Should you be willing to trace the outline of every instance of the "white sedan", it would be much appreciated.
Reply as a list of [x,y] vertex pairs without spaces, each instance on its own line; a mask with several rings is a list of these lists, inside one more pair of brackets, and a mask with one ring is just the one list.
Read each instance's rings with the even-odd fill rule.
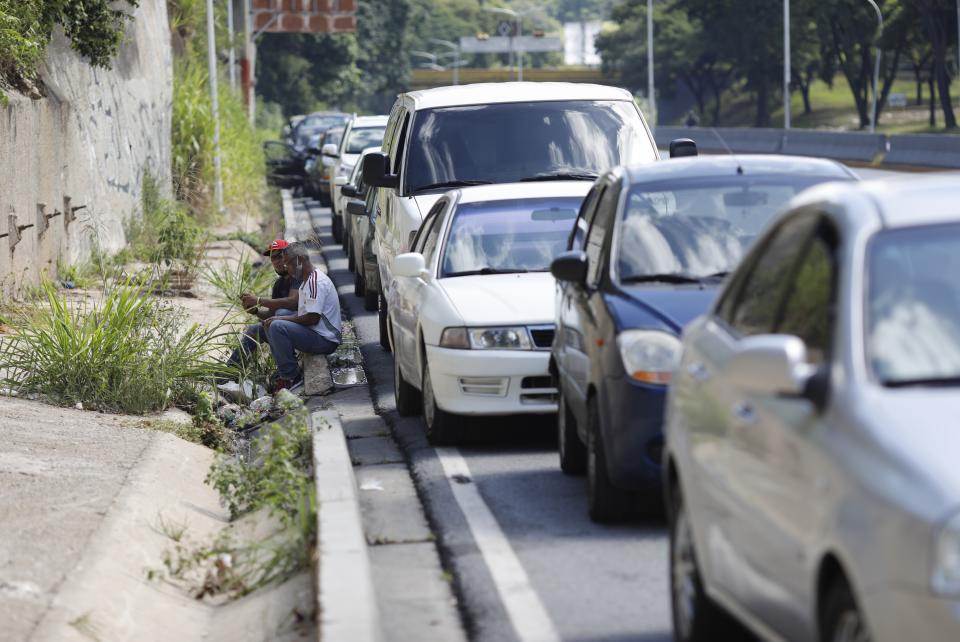
[[398,412],[409,416],[422,410],[428,439],[435,444],[453,440],[458,415],[550,414],[557,411],[556,391],[548,370],[554,327],[555,282],[548,269],[552,259],[565,248],[583,198],[593,184],[588,180],[471,187],[448,192],[432,207],[419,230],[411,252],[397,256],[392,267],[397,283],[389,295],[389,335],[395,358],[395,390]]

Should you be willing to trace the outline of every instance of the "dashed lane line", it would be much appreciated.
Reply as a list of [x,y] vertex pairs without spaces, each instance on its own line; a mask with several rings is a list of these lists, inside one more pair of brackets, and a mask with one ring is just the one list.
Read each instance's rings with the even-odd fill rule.
[[557,642],[561,639],[543,604],[534,590],[524,568],[472,479],[468,464],[457,448],[437,448],[436,452],[452,489],[454,497],[466,518],[468,526],[489,570],[515,633],[521,642]]

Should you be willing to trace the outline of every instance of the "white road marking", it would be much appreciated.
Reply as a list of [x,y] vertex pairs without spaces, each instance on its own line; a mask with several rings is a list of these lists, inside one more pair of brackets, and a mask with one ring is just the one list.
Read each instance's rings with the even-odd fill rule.
[[528,576],[493,514],[481,496],[465,460],[456,448],[437,448],[436,451],[455,498],[467,521],[469,527],[488,568],[516,635],[523,642],[557,642],[561,639],[541,601],[532,587]]

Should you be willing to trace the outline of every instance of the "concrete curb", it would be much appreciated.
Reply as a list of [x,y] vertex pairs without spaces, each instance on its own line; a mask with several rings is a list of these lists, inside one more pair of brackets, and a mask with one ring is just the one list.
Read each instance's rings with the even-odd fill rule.
[[366,540],[361,519],[356,481],[339,415],[334,411],[315,411],[311,415],[317,508],[317,538],[318,558],[315,571],[318,615],[318,639],[324,642],[382,642],[383,638],[376,595],[373,582]]

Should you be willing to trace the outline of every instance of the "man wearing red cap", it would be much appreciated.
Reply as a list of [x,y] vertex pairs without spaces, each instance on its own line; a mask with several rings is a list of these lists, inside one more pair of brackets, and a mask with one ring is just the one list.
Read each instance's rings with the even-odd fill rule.
[[241,294],[241,303],[244,309],[257,316],[260,322],[247,326],[242,337],[240,346],[233,352],[228,360],[228,365],[235,367],[244,366],[259,344],[268,341],[262,321],[272,317],[292,315],[298,306],[298,289],[301,282],[288,272],[283,256],[288,244],[287,240],[277,239],[272,242],[263,254],[270,257],[271,263],[279,278],[274,282],[270,299],[263,298],[247,293]]

